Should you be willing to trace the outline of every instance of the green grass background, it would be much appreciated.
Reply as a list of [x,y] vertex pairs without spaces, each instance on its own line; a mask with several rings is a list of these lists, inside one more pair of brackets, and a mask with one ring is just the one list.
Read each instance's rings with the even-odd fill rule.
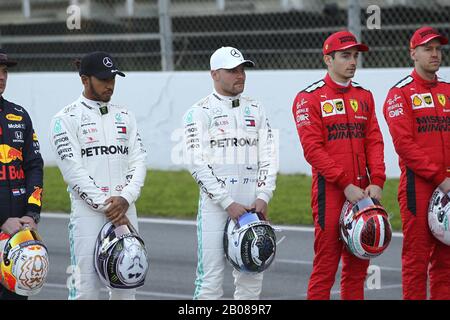
[[[166,217],[192,219],[196,218],[199,190],[193,179],[187,171],[168,171],[148,170],[145,183],[141,195],[136,204],[139,216],[158,217]],[[269,216],[272,222],[276,224],[301,225],[312,225],[312,217],[310,205],[311,176],[297,174],[295,175],[279,175],[277,179],[277,188],[273,198],[269,205]],[[70,212],[70,203],[66,185],[63,180],[59,170],[55,167],[45,167],[44,184],[43,211],[54,212]],[[388,179],[384,187],[382,203],[391,216],[391,223],[394,229],[399,230],[401,225],[397,196],[398,179]]]

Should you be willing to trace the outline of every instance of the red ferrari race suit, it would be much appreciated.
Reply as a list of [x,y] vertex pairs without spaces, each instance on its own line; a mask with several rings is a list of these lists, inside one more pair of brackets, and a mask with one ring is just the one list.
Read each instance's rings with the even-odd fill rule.
[[384,116],[387,122],[399,160],[401,174],[398,195],[402,220],[403,235],[402,268],[403,295],[405,299],[427,299],[427,275],[429,265],[431,299],[450,299],[450,248],[434,238],[429,229],[427,221],[429,200],[434,190],[450,174],[450,84],[436,80],[431,82],[423,79],[414,70],[411,75],[403,79],[390,89],[384,105]]
[[311,203],[315,228],[315,232],[313,269],[309,283],[307,299],[329,299],[339,262],[342,257],[341,299],[364,299],[364,283],[369,261],[357,258],[343,248],[343,243],[339,238],[339,221],[341,210],[345,201],[344,190],[350,183],[365,189],[370,183],[383,188],[385,180],[384,149],[382,137],[375,114],[373,97],[370,91],[364,89],[354,82],[345,87],[337,84],[328,75],[322,80],[314,83],[298,94],[293,103],[293,113],[306,160],[312,167],[312,186]]

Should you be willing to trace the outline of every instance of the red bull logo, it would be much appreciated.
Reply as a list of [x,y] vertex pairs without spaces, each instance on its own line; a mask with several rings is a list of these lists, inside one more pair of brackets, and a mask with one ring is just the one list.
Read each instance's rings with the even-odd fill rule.
[[0,165],[0,181],[9,180],[21,180],[25,178],[25,176],[22,168],[21,167],[17,168],[14,166]]
[[17,160],[23,161],[23,158],[22,151],[5,144],[0,144],[0,163],[2,163],[6,164],[11,162]]
[[34,189],[35,189],[28,199],[28,203],[33,204],[37,204],[35,205],[41,206],[41,202],[42,188],[38,187],[35,186]]

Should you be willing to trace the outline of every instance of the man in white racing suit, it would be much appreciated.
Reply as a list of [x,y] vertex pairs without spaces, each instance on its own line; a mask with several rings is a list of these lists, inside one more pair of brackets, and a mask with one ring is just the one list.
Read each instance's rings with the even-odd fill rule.
[[[197,220],[198,256],[196,287],[193,299],[220,299],[224,293],[222,287],[225,265],[223,242],[224,228],[228,217],[235,219],[249,210],[253,209],[267,218],[267,205],[272,196],[275,187],[277,168],[277,156],[274,136],[269,124],[264,108],[257,101],[242,95],[245,83],[245,75],[244,66],[254,67],[254,62],[244,59],[240,51],[231,47],[222,47],[214,52],[210,60],[214,91],[189,109],[183,119],[185,128],[184,135],[186,149],[185,156],[191,173],[200,188],[200,197]],[[235,288],[234,299],[259,299],[262,287],[263,275],[238,272],[233,270]]]
[[[69,228],[72,276],[69,292],[69,299],[98,299],[100,290],[102,286],[94,267],[94,250],[98,234],[104,224],[109,220],[117,226],[130,223],[137,229],[137,217],[135,204],[144,183],[146,172],[146,152],[138,132],[135,117],[130,111],[109,102],[113,93],[116,75],[125,76],[116,66],[111,56],[105,52],[94,52],[84,56],[78,64],[79,72],[84,88],[82,95],[74,102],[64,108],[52,118],[50,142],[56,157],[56,162],[68,187],[71,200],[71,214]],[[110,290],[110,299],[135,299],[135,290]]]

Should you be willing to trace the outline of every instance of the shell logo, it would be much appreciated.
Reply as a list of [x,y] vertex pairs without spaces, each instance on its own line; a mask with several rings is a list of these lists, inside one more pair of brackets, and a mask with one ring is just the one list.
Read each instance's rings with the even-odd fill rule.
[[413,102],[414,106],[420,106],[422,104],[422,100],[416,95],[413,99]]
[[323,106],[323,111],[328,114],[333,112],[333,106],[332,104],[327,102],[327,104],[326,102]]

